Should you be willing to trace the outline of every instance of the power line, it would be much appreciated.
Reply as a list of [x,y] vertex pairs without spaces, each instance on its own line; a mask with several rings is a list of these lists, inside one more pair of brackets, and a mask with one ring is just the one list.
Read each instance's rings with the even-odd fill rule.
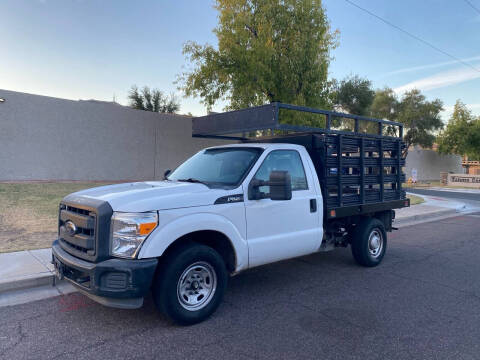
[[405,30],[374,13],[362,7],[350,0],[344,0],[348,3],[352,5],[374,17],[392,27],[402,32],[412,38],[428,46],[441,53],[468,67],[475,71],[480,73],[480,69],[478,69],[472,65],[453,55],[441,49],[429,42]]
[[480,14],[480,9],[474,5],[468,0],[463,0],[476,11]]

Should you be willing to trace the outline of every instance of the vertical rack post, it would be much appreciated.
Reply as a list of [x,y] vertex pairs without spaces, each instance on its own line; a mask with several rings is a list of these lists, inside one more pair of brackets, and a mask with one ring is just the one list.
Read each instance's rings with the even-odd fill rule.
[[401,160],[402,160],[401,145],[402,141],[401,138],[397,141],[397,185],[398,199],[401,199],[402,185],[401,178],[402,173]]
[[338,164],[337,175],[338,183],[337,181],[338,187],[338,191],[339,207],[343,206],[343,198],[342,177],[342,169],[343,161],[342,157],[343,149],[342,136],[340,133],[338,136],[337,152]]
[[279,125],[279,115],[280,107],[278,102],[273,102],[273,109],[274,115],[273,113],[275,127]]
[[379,139],[379,156],[380,174],[379,172],[380,178],[380,201],[383,202],[384,200],[384,168],[383,139]]
[[361,137],[360,148],[360,203],[363,204],[365,203],[365,176],[364,159],[365,155],[364,146],[364,139],[365,138]]
[[[274,126],[278,128],[280,124],[279,121],[279,117],[280,107],[279,102],[273,102],[273,109],[274,115],[273,113],[274,119]],[[273,138],[274,134],[274,128],[271,128],[270,130],[270,134]]]

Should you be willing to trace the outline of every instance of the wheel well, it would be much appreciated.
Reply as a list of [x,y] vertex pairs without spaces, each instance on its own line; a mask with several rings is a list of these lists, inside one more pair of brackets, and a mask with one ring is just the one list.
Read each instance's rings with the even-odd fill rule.
[[384,224],[385,230],[385,231],[390,232],[392,231],[392,220],[393,220],[395,216],[395,212],[392,210],[386,210],[388,211],[384,211],[376,213],[375,216],[378,219]]
[[186,244],[194,242],[208,246],[216,250],[221,255],[225,262],[227,269],[230,273],[234,272],[236,267],[236,258],[234,249],[228,237],[224,234],[220,232],[211,230],[203,230],[190,233],[182,236],[169,245],[162,256],[165,257],[175,249]]

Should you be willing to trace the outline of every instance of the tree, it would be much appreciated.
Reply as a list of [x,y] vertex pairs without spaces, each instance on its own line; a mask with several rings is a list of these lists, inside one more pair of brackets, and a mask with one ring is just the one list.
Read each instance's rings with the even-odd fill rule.
[[405,93],[399,105],[396,120],[404,124],[404,140],[407,146],[404,155],[405,155],[411,145],[419,145],[426,148],[431,148],[435,140],[435,132],[443,128],[443,123],[440,117],[440,113],[443,109],[443,103],[438,99],[431,101],[427,101],[424,95],[423,96],[417,88]]
[[135,109],[155,112],[168,113],[175,113],[180,109],[180,105],[177,100],[173,93],[168,97],[163,94],[164,93],[157,89],[151,89],[146,86],[140,91],[136,85],[131,87],[128,97],[130,101],[129,105]]
[[333,86],[333,100],[335,108],[339,110],[345,111],[351,114],[360,115],[368,115],[370,107],[374,100],[375,92],[372,88],[372,84],[370,80],[355,75],[353,76],[349,76],[339,82],[334,81]]
[[446,129],[438,136],[437,141],[439,146],[438,149],[440,153],[449,154],[467,155],[469,158],[480,159],[480,118],[475,118],[470,110],[467,109],[466,105],[459,100],[456,101],[452,115],[449,120]]
[[194,42],[187,42],[184,46],[183,51],[187,59],[193,66],[192,70],[179,75],[178,83],[187,96],[199,96],[209,110],[221,98],[229,101],[228,109],[236,109],[278,101],[315,107],[329,107],[327,83],[328,68],[330,61],[330,51],[336,44],[336,33],[330,32],[329,24],[321,0],[306,1],[302,0],[216,0],[215,8],[219,11],[219,23],[214,31],[218,40],[218,48],[208,45],[200,45]]
[[376,90],[374,98],[370,108],[370,115],[376,118],[394,121],[397,119],[399,107],[399,101],[395,93],[391,88],[386,87],[383,89]]
[[[381,119],[393,121],[396,121],[398,116],[399,108],[400,103],[395,93],[391,88],[385,87],[385,88],[376,90],[374,99],[372,104],[370,108],[370,116]],[[398,136],[397,127],[391,126],[386,126],[384,133],[391,136]]]
[[136,86],[132,86],[132,87],[129,93],[128,97],[130,101],[129,106],[130,106],[135,109],[144,110],[145,110],[144,101],[143,97],[139,92],[138,88]]

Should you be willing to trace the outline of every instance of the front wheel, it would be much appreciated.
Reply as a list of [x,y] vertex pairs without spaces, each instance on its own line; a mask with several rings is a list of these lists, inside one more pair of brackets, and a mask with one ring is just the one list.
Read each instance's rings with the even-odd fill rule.
[[194,243],[182,247],[172,252],[158,270],[153,290],[154,300],[159,310],[176,323],[183,325],[187,325],[201,322],[212,314],[221,303],[227,284],[228,274],[223,259],[214,249],[204,245]]
[[352,254],[357,263],[363,266],[372,267],[379,265],[384,257],[387,245],[387,236],[383,222],[375,218],[367,218],[357,226],[354,230],[351,247],[352,247]]

